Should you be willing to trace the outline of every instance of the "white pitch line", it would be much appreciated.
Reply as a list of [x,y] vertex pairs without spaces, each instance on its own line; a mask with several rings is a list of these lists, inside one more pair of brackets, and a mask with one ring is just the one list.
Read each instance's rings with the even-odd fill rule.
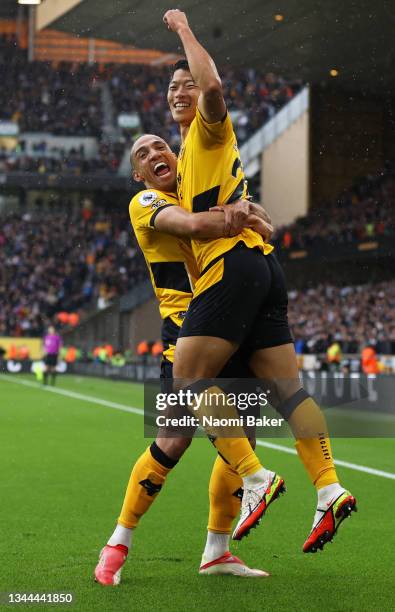
[[127,412],[140,415],[144,415],[144,411],[141,409],[105,400],[92,396],[82,394],[64,389],[47,386],[44,387],[38,383],[25,380],[17,380],[13,377],[8,375],[0,375],[0,380],[5,380],[17,384],[42,390],[46,392],[50,392],[72,398],[84,401]]
[[[380,476],[386,478],[395,480],[395,474],[393,473],[380,470],[366,466],[361,465],[337,459],[335,459],[334,463],[339,466],[366,473],[373,475]],[[291,448],[276,444],[259,440],[255,442],[260,446],[294,455],[297,455],[297,451]]]
[[[83,394],[63,389],[48,386],[44,387],[37,383],[25,380],[17,379],[15,377],[1,374],[0,379],[9,382],[25,386],[30,387],[76,399],[131,413],[143,416],[145,412],[141,409]],[[388,472],[365,466],[337,459],[335,462],[336,465],[369,474],[389,479],[395,480],[395,473]],[[292,448],[277,444],[260,440],[257,440],[257,445],[263,447],[294,455],[298,453]]]

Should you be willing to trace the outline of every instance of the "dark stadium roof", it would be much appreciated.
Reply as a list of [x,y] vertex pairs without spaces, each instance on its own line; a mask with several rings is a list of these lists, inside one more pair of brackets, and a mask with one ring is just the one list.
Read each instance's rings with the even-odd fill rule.
[[7,19],[15,19],[17,14],[18,8],[17,0],[0,0],[0,18]]
[[[387,90],[395,85],[395,52],[393,42],[395,23],[392,3],[388,0],[377,2],[366,0],[228,0],[204,2],[193,0],[182,0],[175,5],[186,11],[192,27],[201,41],[210,51],[218,64],[257,66],[291,76],[298,76],[309,82],[336,81],[339,86],[359,90]],[[166,9],[171,8],[169,0],[84,0],[80,4],[48,26],[84,36],[90,35],[130,44],[143,48],[154,48],[169,52],[180,52],[178,37],[166,30],[161,20]],[[328,76],[331,68],[339,70],[339,75],[335,80]],[[275,14],[283,15],[283,21],[275,21]]]

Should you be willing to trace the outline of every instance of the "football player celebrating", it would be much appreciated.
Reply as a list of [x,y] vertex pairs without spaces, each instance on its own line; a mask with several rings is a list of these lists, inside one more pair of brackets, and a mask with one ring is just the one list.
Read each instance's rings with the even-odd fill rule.
[[[318,499],[312,530],[303,547],[304,552],[314,552],[332,538],[343,519],[356,509],[356,499],[338,483],[325,419],[318,405],[301,386],[294,347],[287,320],[287,294],[284,275],[270,247],[253,229],[245,228],[239,235],[204,241],[192,238],[192,248],[199,274],[191,303],[182,325],[174,356],[174,378],[192,381],[215,377],[241,344],[250,351],[250,368],[258,378],[272,380],[277,394],[276,407],[287,420],[296,438],[297,451],[317,491]],[[223,206],[246,194],[246,184],[231,120],[224,101],[221,82],[213,60],[197,40],[190,28],[185,14],[178,10],[170,10],[163,16],[167,28],[179,35],[187,60],[177,63],[168,90],[168,102],[174,119],[180,126],[182,144],[178,160],[177,183],[180,205],[190,212],[203,212],[216,205]],[[282,478],[261,466],[257,457],[248,451],[246,439],[231,440],[217,438],[214,443],[220,453],[243,478],[244,492],[240,519],[232,537],[240,540],[257,523],[269,504],[274,491],[283,486]]]
[[[246,202],[229,206],[226,211],[214,212],[190,213],[179,207],[176,195],[176,176],[177,158],[164,140],[154,135],[144,135],[134,143],[131,154],[134,179],[145,183],[147,189],[133,197],[129,209],[134,232],[145,257],[163,321],[162,336],[164,351],[161,367],[161,377],[165,382],[172,378],[172,365],[175,347],[183,317],[192,297],[192,286],[197,277],[196,265],[188,238],[210,239],[239,234],[244,227],[252,227],[268,239],[273,231],[265,211],[259,206]],[[95,580],[104,585],[119,584],[122,569],[130,549],[133,533],[141,517],[148,511],[164,484],[167,477],[191,442],[190,438],[169,436],[169,432],[160,432],[156,440],[139,458],[133,468],[119,519],[114,532],[101,552],[99,562],[95,570]],[[210,504],[207,539],[199,574],[225,574],[246,577],[267,577],[269,573],[248,566],[229,551],[229,542],[233,520],[239,514],[242,480],[234,469],[219,456],[214,463],[209,486]],[[220,375],[227,378],[251,375],[236,356]]]

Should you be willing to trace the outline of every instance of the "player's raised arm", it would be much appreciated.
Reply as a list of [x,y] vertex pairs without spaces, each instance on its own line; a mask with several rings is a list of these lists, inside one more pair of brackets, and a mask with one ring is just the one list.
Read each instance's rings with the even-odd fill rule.
[[214,123],[223,119],[226,112],[226,106],[223,95],[221,80],[219,76],[213,60],[204,48],[198,41],[189,26],[186,15],[181,11],[175,9],[166,12],[163,19],[168,28],[172,31],[178,34],[182,43],[192,76],[196,84],[201,90],[198,102],[198,107],[200,112],[208,123]]

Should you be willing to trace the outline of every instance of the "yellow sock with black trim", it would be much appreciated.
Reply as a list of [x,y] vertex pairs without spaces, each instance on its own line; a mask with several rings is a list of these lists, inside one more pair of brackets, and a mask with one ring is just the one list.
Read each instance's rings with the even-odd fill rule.
[[[242,478],[252,475],[262,468],[261,464],[250,444],[243,428],[239,423],[239,416],[234,404],[230,402],[222,389],[214,385],[201,391],[198,384],[193,390],[199,392],[199,403],[194,403],[193,414],[198,417],[207,434],[220,454],[234,469]],[[211,418],[219,422],[224,421],[226,425],[206,424]]]
[[229,534],[232,530],[232,523],[240,511],[243,481],[236,471],[218,455],[213,466],[209,484],[209,500],[210,504],[208,522],[208,530],[213,532]]
[[295,409],[289,417],[288,422],[293,432],[296,439],[295,447],[302,462],[310,478],[317,490],[325,486],[339,482],[334,464],[330,441],[328,435],[326,420],[323,413],[313,398],[309,397],[301,402]]
[[146,513],[155,500],[163,485],[168,474],[177,462],[168,457],[154,442],[139,458],[133,467],[127,488],[120,516],[119,515],[118,524],[131,529],[136,527],[142,515]]
[[212,442],[220,454],[230,465],[238,475],[242,478],[253,475],[260,470],[262,466],[247,437],[242,438],[217,438]]

